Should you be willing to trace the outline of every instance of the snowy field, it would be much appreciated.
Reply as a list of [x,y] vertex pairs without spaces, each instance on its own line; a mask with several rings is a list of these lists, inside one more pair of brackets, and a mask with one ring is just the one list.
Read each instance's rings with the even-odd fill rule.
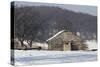
[[15,65],[32,65],[45,64],[49,64],[62,63],[66,63],[79,62],[94,61],[98,60],[97,59],[97,51],[47,51],[39,50],[41,51],[35,50],[25,50],[27,51],[23,50],[15,50]]

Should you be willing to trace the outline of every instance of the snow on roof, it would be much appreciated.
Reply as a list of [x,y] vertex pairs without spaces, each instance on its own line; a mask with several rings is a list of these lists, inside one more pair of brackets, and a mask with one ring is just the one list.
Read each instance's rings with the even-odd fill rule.
[[62,30],[60,31],[50,38],[45,41],[48,41],[52,39],[60,34],[66,30]]

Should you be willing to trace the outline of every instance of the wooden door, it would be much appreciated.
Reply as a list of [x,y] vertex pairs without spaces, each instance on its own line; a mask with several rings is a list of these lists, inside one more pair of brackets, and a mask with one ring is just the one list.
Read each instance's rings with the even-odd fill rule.
[[70,51],[71,49],[70,43],[64,43],[63,48],[64,51]]

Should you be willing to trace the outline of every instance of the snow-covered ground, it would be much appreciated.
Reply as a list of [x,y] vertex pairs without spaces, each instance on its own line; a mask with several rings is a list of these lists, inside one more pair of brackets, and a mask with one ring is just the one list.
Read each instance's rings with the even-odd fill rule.
[[15,65],[32,65],[43,64],[47,64],[62,63],[66,63],[79,62],[92,61],[96,61],[97,59],[97,51],[47,51],[39,50],[41,51],[35,50],[25,50],[27,51],[23,50],[15,50],[15,59],[14,57],[15,61]]

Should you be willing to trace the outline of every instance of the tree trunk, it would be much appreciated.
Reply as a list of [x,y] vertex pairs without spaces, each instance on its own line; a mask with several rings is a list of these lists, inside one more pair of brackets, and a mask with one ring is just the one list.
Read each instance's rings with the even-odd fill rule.
[[29,46],[32,47],[32,42],[31,40]]
[[28,41],[27,42],[30,47],[32,47],[32,41],[30,40]]
[[20,43],[21,43],[21,47],[25,46],[24,45],[23,41],[25,41],[23,39],[19,39]]
[[19,41],[21,42],[21,46],[23,47],[24,46],[23,41]]

